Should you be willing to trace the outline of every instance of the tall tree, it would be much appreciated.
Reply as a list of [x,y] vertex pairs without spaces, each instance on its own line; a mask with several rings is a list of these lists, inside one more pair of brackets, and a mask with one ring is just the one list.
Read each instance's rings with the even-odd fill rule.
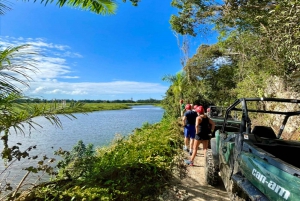
[[254,18],[257,16],[267,16],[269,11],[274,7],[272,0],[259,0],[261,1],[253,0],[242,1],[236,0],[226,0],[222,1],[208,0],[200,0],[196,1],[192,0],[172,0],[171,5],[179,9],[178,15],[172,15],[170,21],[173,29],[182,34],[197,35],[197,31],[203,31],[206,27],[202,25],[212,25],[219,29],[236,28],[243,30],[247,29],[251,29],[254,27],[258,27],[261,23],[265,24],[266,20],[263,18]]
[[218,104],[224,104],[229,101],[236,97],[232,94],[232,90],[236,85],[235,74],[237,69],[236,64],[229,53],[228,55],[226,49],[222,49],[219,45],[201,45],[197,50],[197,52],[188,62],[184,69],[192,72],[193,80],[191,87],[195,86],[198,90],[194,90],[192,94],[196,95],[201,96],[208,102]]
[[[171,5],[179,9],[178,15],[173,15],[170,20],[173,29],[177,32],[184,35],[187,34],[195,36],[200,32],[203,32],[213,27],[220,32],[219,38],[221,42],[227,41],[232,45],[223,47],[232,54],[236,54],[236,59],[240,60],[239,67],[243,73],[245,65],[248,61],[249,67],[252,62],[252,68],[260,68],[258,70],[254,69],[253,73],[257,74],[260,69],[270,75],[279,75],[295,86],[295,90],[299,90],[300,78],[300,36],[299,32],[300,28],[300,1],[281,0],[277,1],[267,0],[263,0],[259,1],[255,0],[244,1],[232,0],[217,1],[211,0],[201,0],[197,1],[189,0],[173,0]],[[246,45],[248,49],[244,48],[242,43],[249,43],[255,44],[251,47]],[[267,64],[268,59],[272,65]],[[259,61],[259,57],[264,58]],[[234,38],[239,40],[231,40]]]

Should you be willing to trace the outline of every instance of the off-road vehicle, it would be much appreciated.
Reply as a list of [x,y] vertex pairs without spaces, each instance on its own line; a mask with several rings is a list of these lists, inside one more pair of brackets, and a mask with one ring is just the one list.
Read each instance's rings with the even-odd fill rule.
[[[225,187],[230,196],[231,200],[235,200],[286,201],[300,201],[300,161],[299,157],[300,151],[300,141],[294,141],[281,139],[282,134],[286,126],[295,118],[300,117],[299,100],[289,99],[265,98],[242,98],[235,101],[226,111],[222,127],[215,132],[215,138],[211,138],[211,149],[208,149],[206,156],[206,174],[205,176],[207,183],[213,186],[218,184],[218,182],[223,181]],[[228,121],[231,111],[238,111],[239,120]],[[260,125],[262,121],[258,121],[257,118],[269,118],[272,126]],[[281,126],[276,127],[279,119],[282,121]],[[289,112],[290,107],[295,109]]]

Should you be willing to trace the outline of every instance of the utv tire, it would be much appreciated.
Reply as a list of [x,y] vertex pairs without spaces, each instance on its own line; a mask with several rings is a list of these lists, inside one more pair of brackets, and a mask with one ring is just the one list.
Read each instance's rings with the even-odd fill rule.
[[206,183],[212,186],[217,186],[219,182],[219,177],[216,165],[215,164],[213,158],[212,150],[211,149],[207,149],[205,163],[206,161],[205,170],[205,179]]

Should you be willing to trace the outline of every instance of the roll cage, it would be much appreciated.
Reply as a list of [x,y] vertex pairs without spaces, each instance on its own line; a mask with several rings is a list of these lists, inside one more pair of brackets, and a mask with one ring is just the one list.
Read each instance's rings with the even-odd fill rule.
[[[240,133],[250,134],[251,132],[251,121],[248,114],[249,112],[262,113],[274,114],[285,115],[285,116],[279,131],[276,137],[279,139],[281,136],[285,126],[289,118],[289,117],[293,116],[300,115],[300,111],[289,112],[265,110],[258,110],[248,109],[247,104],[247,102],[253,102],[257,101],[262,102],[273,102],[292,103],[299,104],[300,100],[294,99],[269,98],[240,98],[242,99],[237,99],[231,106],[226,109],[225,116],[225,120],[222,127],[221,132],[224,133],[227,124],[227,120],[229,119],[231,110],[232,111],[240,111],[242,112],[242,116],[240,124]],[[240,103],[241,104],[241,108],[237,108],[237,107]]]

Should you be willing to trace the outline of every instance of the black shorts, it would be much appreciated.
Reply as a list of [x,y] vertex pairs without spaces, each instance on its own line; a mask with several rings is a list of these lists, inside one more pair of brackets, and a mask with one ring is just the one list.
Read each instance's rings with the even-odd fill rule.
[[209,134],[205,134],[199,133],[195,135],[195,140],[210,140],[210,138]]

